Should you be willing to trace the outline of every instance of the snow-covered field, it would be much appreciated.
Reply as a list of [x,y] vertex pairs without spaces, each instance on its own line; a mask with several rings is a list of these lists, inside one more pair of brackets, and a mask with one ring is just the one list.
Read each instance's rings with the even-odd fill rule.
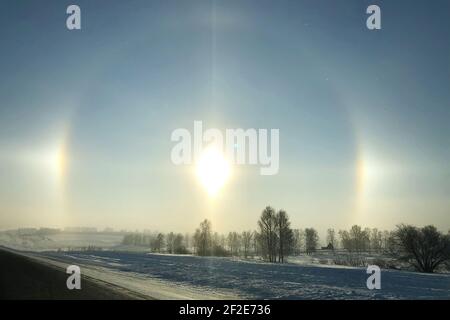
[[43,258],[59,261],[54,263],[79,264],[88,276],[123,287],[153,298],[172,299],[184,298],[201,299],[210,298],[214,299],[229,298],[258,299],[450,299],[450,274],[428,274],[391,270],[381,270],[381,290],[369,290],[366,286],[367,275],[365,268],[357,268],[289,263],[285,264],[272,264],[255,261],[237,260],[230,258],[204,257],[104,251],[86,253],[76,252],[57,253],[53,252],[38,255]]
[[55,234],[45,235],[40,234],[18,235],[16,231],[0,232],[0,245],[18,250],[36,251],[55,250],[62,248],[76,248],[94,246],[104,248],[111,248],[119,245],[123,238],[123,234],[118,233],[112,234],[97,232],[99,233],[79,233],[63,232]]
[[[450,299],[450,274],[424,274],[393,270],[383,270],[381,278],[382,290],[369,291],[366,286],[367,275],[365,268],[355,268],[335,265],[336,263],[348,265],[348,258],[355,258],[344,252],[329,252],[321,250],[310,256],[304,255],[288,258],[289,264],[270,264],[252,260],[225,258],[149,254],[144,252],[147,248],[126,248],[120,245],[122,235],[96,233],[92,234],[64,233],[45,236],[19,236],[13,232],[0,232],[0,245],[20,250],[63,268],[69,264],[81,265],[84,275],[104,282],[123,287],[147,297],[162,299],[221,299],[225,298],[282,299]],[[380,254],[363,254],[359,256],[364,263],[385,264],[390,265],[389,258]],[[59,248],[80,248],[94,245],[109,250],[94,252],[55,252]],[[120,249],[128,252],[113,251]]]

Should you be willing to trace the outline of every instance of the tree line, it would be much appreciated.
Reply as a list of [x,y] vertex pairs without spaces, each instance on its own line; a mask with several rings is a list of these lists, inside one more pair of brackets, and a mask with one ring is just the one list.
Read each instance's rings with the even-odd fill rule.
[[125,235],[122,241],[122,245],[144,247],[151,249],[149,250],[156,253],[183,254],[191,253],[188,251],[189,246],[189,241],[190,237],[189,234],[184,235],[180,233],[175,233],[171,232],[166,234],[160,233],[130,233]]
[[[319,249],[319,239],[318,232],[313,228],[293,229],[287,212],[267,206],[262,212],[257,224],[257,229],[253,231],[249,230],[242,232],[230,232],[226,235],[213,232],[211,221],[204,219],[192,235],[171,232],[167,234],[159,233],[148,234],[134,233],[125,235],[122,244],[127,245],[142,246],[150,248],[152,252],[162,253],[183,254],[189,253],[201,256],[241,256],[245,258],[255,256],[272,263],[284,263],[288,255],[312,254]],[[334,251],[338,249],[357,254],[369,252],[384,253],[409,264],[419,271],[424,272],[432,272],[442,265],[449,264],[450,258],[450,232],[444,235],[434,227],[430,226],[419,228],[407,225],[399,225],[395,231],[382,231],[375,228],[371,229],[355,225],[348,230],[327,229],[326,240],[327,246],[320,249]]]

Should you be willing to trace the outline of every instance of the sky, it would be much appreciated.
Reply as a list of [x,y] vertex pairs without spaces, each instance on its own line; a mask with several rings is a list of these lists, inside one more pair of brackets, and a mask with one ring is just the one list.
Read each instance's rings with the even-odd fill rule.
[[[348,228],[354,224],[390,230],[400,223],[419,225],[433,224],[443,231],[450,228],[450,4],[446,0],[422,1],[239,0],[139,1],[47,1],[1,0],[0,8],[0,228],[85,226],[110,227],[118,229],[191,232],[207,217],[218,232],[254,230],[261,211],[268,205],[286,210],[294,228],[316,227],[321,233],[328,228]],[[170,157],[172,148],[171,133],[179,127],[192,131],[195,120],[202,121],[205,128],[280,129],[279,174],[261,177],[257,166],[232,165],[230,177],[215,197],[209,196],[196,177],[194,166],[175,166]],[[81,30],[66,29],[66,7],[75,3],[81,7]],[[381,7],[381,30],[368,30],[366,8],[373,3]]]

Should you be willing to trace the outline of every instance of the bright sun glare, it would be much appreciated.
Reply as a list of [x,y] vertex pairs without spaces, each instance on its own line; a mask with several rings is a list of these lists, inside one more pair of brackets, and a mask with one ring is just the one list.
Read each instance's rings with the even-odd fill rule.
[[67,160],[66,159],[65,148],[64,144],[60,144],[60,145],[46,153],[43,159],[50,173],[52,173],[53,177],[59,181],[63,178],[66,170],[66,164]]
[[212,146],[205,149],[199,159],[196,166],[196,170],[197,176],[202,185],[203,185],[210,196],[215,196],[218,192],[223,186],[229,178],[231,171],[230,165],[224,156],[222,152],[215,147]]

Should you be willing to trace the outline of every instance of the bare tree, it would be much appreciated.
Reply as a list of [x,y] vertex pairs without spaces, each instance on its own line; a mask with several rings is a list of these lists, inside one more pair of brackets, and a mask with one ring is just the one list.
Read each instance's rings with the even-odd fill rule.
[[300,254],[304,248],[305,240],[305,235],[303,230],[299,229],[294,229],[293,232],[293,253],[296,255],[300,255]]
[[306,253],[309,254],[315,252],[318,245],[318,242],[319,238],[316,230],[312,228],[306,228],[305,231],[305,235]]
[[205,256],[210,254],[211,252],[211,245],[212,241],[211,236],[211,222],[206,219],[200,224],[200,228],[196,230],[194,237],[194,246],[196,249],[196,254],[201,256]]
[[215,231],[212,237],[212,243],[211,254],[215,256],[229,256],[228,252],[225,247],[226,243],[226,240],[224,236],[219,234]]
[[239,255],[239,249],[241,245],[241,241],[240,236],[238,233],[234,232],[230,232],[228,235],[227,240],[228,246],[230,253],[232,256],[236,256]]
[[191,237],[189,233],[185,233],[184,240],[184,245],[187,251],[189,252],[191,247]]
[[152,239],[150,243],[151,249],[153,252],[157,252],[159,253],[161,252],[163,247],[164,247],[165,238],[163,234],[162,233],[158,233],[154,239]]
[[389,251],[389,244],[390,240],[392,237],[390,232],[386,230],[382,232],[382,250],[386,252]]
[[364,237],[363,232],[361,227],[357,225],[354,225],[350,230],[350,232],[349,232],[352,245],[352,249],[358,252],[359,252],[363,251],[363,247],[364,243],[363,241]]
[[245,258],[247,258],[249,254],[251,246],[252,240],[252,232],[250,231],[244,231],[241,236],[242,240],[243,252]]
[[440,266],[446,263],[450,260],[450,235],[445,235],[440,232],[433,226],[427,226],[420,228],[408,225],[399,225],[394,235],[394,244],[391,253],[395,255],[399,260],[407,262],[420,272],[432,273]]
[[172,254],[174,253],[174,246],[175,234],[172,232],[171,232],[166,235],[166,249],[167,253]]
[[180,233],[179,233],[175,235],[173,241],[173,253],[178,254],[185,254],[187,253],[187,249],[185,246],[184,242],[184,238],[182,234]]
[[337,246],[336,234],[334,229],[330,228],[327,231],[327,240],[326,240],[328,245],[331,246],[333,251]]
[[371,229],[369,228],[365,228],[362,234],[362,247],[364,251],[369,251],[373,248],[371,248],[371,243],[370,239],[371,235]]
[[268,206],[263,210],[260,219],[258,222],[259,232],[259,238],[261,242],[261,249],[263,257],[270,262],[275,262],[276,255],[275,251],[276,251],[276,216],[275,211],[272,207]]
[[284,263],[284,256],[290,253],[293,241],[293,235],[292,231],[290,227],[290,223],[289,218],[287,214],[284,210],[279,210],[276,216],[276,229],[278,241],[278,262]]
[[254,231],[253,234],[253,249],[254,255],[259,256],[261,253],[261,242],[262,242],[260,233],[259,233],[256,231]]
[[370,248],[370,229],[362,230],[361,226],[355,225],[351,227],[350,231],[339,231],[339,235],[341,239],[342,247],[347,250],[351,252],[355,251],[360,252],[364,251]]
[[376,228],[375,228],[371,230],[370,239],[370,246],[372,250],[376,252],[380,252],[382,248],[383,242],[383,233]]

